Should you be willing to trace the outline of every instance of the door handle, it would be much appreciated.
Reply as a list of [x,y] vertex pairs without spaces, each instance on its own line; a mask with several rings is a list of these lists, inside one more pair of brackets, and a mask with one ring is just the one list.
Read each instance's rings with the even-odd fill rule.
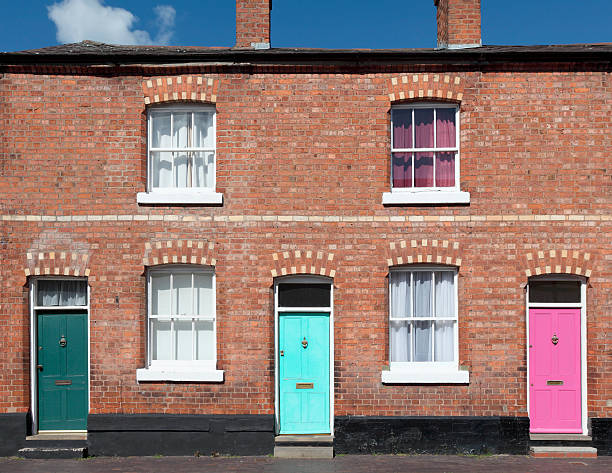
[[284,356],[284,350],[281,350],[280,352],[280,356]]
[[43,369],[43,365],[41,364],[37,364],[37,366],[36,366],[39,371],[42,371]]

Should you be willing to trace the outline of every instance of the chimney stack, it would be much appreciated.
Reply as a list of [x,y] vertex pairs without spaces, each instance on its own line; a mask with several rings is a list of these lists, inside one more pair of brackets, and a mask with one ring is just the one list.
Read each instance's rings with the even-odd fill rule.
[[272,8],[272,0],[236,0],[236,43],[235,48],[250,49],[270,49],[270,12]]
[[478,47],[482,45],[481,38],[481,4],[480,0],[434,0],[434,4],[437,8],[437,46],[441,49],[456,49]]

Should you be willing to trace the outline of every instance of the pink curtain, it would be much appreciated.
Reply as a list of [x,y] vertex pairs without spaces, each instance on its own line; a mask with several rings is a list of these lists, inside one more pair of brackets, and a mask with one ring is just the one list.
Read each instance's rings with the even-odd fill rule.
[[[433,109],[415,109],[414,117],[415,119],[415,148],[434,148],[434,136]],[[433,187],[433,153],[429,152],[415,153],[414,187]]]
[[[436,147],[443,148],[451,148],[456,146],[455,109],[448,109],[442,108],[436,110]],[[455,184],[455,152],[436,152],[436,186],[441,187],[453,187]]]
[[[393,148],[412,148],[412,110],[408,109],[393,110]],[[393,166],[392,170],[393,180],[393,187],[412,187],[412,165],[410,153],[393,153],[392,160]]]

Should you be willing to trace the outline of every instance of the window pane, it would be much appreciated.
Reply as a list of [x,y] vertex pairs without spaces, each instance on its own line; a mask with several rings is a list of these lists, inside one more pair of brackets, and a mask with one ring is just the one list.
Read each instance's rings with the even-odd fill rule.
[[192,343],[193,339],[192,322],[191,320],[175,320],[174,324],[175,334],[175,340],[176,360],[193,360]]
[[152,335],[152,360],[172,360],[171,345],[171,324],[170,320],[165,320],[151,319]]
[[404,321],[390,321],[390,336],[391,362],[403,362],[410,361],[411,351],[411,327],[410,322]]
[[195,314],[197,315],[214,316],[212,280],[212,275],[208,274],[195,274],[194,279],[194,284],[196,292],[196,310]]
[[410,272],[391,272],[390,277],[391,318],[399,318],[410,317],[411,299],[410,276]]
[[414,109],[415,125],[415,148],[434,148],[434,137],[433,116],[434,114],[433,109]]
[[191,112],[175,112],[174,115],[173,125],[172,148],[184,148],[190,146],[190,136],[189,136],[191,125]]
[[413,272],[414,292],[414,317],[431,317],[432,315],[431,301],[432,293],[431,295],[432,287],[432,272]]
[[432,321],[417,321],[413,322],[414,326],[414,361],[420,362],[421,361],[432,361],[431,344],[431,331]]
[[581,303],[581,286],[579,281],[531,281],[529,284],[529,301],[536,303]]
[[330,307],[330,284],[309,284],[278,284],[278,301],[279,307]]
[[456,109],[444,108],[436,109],[436,137],[437,147],[444,147],[446,148],[455,147],[456,139],[455,119],[456,113]]
[[207,148],[214,148],[215,144],[215,138],[213,134],[213,112],[198,112],[194,114],[194,147]]
[[412,148],[412,109],[397,109],[392,111],[393,133],[393,148]]
[[415,161],[414,182],[415,187],[433,187],[433,153],[415,153],[414,157]]
[[171,143],[170,135],[171,133],[171,112],[155,112],[151,114],[151,147],[156,148],[171,148]]
[[435,324],[435,361],[454,361],[454,331],[455,321],[437,321]]
[[151,278],[151,315],[171,315],[171,311],[170,304],[171,300],[170,293],[170,275],[157,275],[153,274]]
[[455,302],[454,279],[454,273],[449,271],[443,272],[435,272],[436,279],[435,286],[435,315],[438,317],[455,317]]
[[174,177],[174,187],[182,188],[189,187],[189,156],[185,153],[174,153],[175,174]]
[[192,277],[191,273],[183,274],[173,274],[173,293],[172,297],[173,301],[173,315],[193,315],[192,292]]
[[213,187],[214,165],[214,159],[215,155],[214,152],[199,152],[194,154],[193,187],[211,188]]
[[153,187],[158,187],[163,188],[172,187],[172,152],[152,152],[152,168]]
[[392,153],[392,171],[393,187],[398,188],[412,187],[412,153]]
[[213,360],[215,352],[214,333],[214,322],[210,321],[195,321],[196,333],[196,356],[197,360]]
[[455,184],[455,152],[436,152],[436,187],[453,187]]
[[85,306],[87,303],[87,282],[84,280],[39,280],[37,286],[37,306]]

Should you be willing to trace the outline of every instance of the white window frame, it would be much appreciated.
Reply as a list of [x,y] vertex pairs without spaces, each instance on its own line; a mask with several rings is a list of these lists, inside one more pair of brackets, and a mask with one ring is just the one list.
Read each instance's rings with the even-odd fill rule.
[[[143,204],[222,204],[224,195],[216,192],[217,148],[216,143],[216,121],[217,113],[214,105],[199,104],[179,105],[174,104],[152,107],[147,109],[147,192],[137,193],[137,203]],[[213,130],[214,144],[213,148],[199,147],[180,148],[181,151],[194,152],[214,152],[212,187],[181,187],[153,188],[153,174],[152,153],[160,151],[174,152],[179,148],[152,148],[152,123],[151,114],[158,111],[175,112],[189,112],[194,113],[200,110],[213,111]]]
[[[407,362],[389,362],[389,370],[382,371],[381,377],[384,384],[429,384],[433,383],[452,384],[464,384],[469,383],[469,370],[459,370],[458,362],[459,354],[459,339],[458,335],[459,329],[458,306],[458,269],[450,266],[415,265],[392,268],[390,270],[388,285],[389,289],[388,320],[389,333],[392,320],[409,321],[454,321],[454,360],[450,362],[438,362],[434,361],[426,362],[411,361]],[[391,288],[391,273],[408,272],[412,274],[416,272],[452,272],[454,276],[454,282],[455,312],[452,317],[435,317],[433,312],[431,317],[392,317]],[[435,273],[432,277],[432,311],[435,310]],[[431,349],[433,354],[435,348],[435,329],[432,325],[432,344]],[[414,304],[414,296],[411,294],[411,312]],[[391,355],[390,337],[389,339],[389,360]],[[413,287],[411,275],[411,288]]]
[[[224,370],[216,370],[217,360],[217,331],[216,308],[216,277],[213,268],[205,266],[186,265],[161,265],[149,269],[146,274],[147,282],[146,286],[147,296],[146,341],[146,367],[137,371],[137,381],[180,381],[203,382],[222,382],[224,378]],[[191,315],[185,316],[169,314],[168,316],[159,317],[151,315],[152,301],[152,275],[167,274],[173,275],[180,274],[197,274],[195,273],[210,275],[212,279],[213,314],[209,315],[197,316]],[[213,321],[213,330],[214,356],[212,360],[152,360],[153,349],[152,344],[153,337],[151,320],[155,318],[169,318],[176,319]],[[174,347],[174,339],[171,337],[172,343]]]
[[[383,204],[465,204],[470,202],[470,192],[460,192],[460,105],[438,102],[413,103],[393,105],[390,114],[391,119],[390,140],[391,153],[389,158],[390,172],[390,192],[383,193]],[[415,127],[412,125],[412,148],[394,148],[393,125],[393,111],[398,110],[412,110],[412,119],[414,124],[414,110],[427,108],[434,108],[434,148],[415,148]],[[434,155],[433,164],[433,171],[434,187],[421,187],[399,188],[393,187],[393,153],[416,153],[419,152],[430,152]],[[455,140],[456,146],[449,148],[436,148],[436,110],[441,108],[455,109],[455,123],[456,135]],[[435,152],[455,152],[455,187],[435,187],[435,169],[436,163]],[[415,166],[412,162],[412,182],[414,185],[414,176]]]

